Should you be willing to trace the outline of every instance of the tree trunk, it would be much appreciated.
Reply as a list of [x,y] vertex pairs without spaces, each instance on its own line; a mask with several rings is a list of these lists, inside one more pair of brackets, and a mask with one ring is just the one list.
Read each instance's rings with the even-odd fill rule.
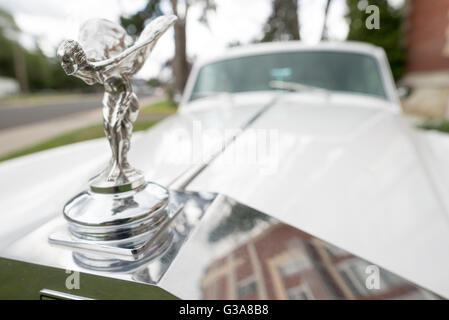
[[187,60],[186,51],[186,37],[185,20],[180,19],[176,22],[174,27],[175,35],[175,46],[174,71],[175,84],[176,90],[180,93],[182,93],[186,84],[189,72],[189,64]]
[[28,80],[26,69],[26,65],[25,60],[24,53],[18,44],[14,43],[13,46],[13,58],[15,77],[18,82],[19,82],[20,88],[21,93],[29,93]]
[[178,13],[177,8],[177,0],[170,0],[173,12],[178,18],[174,26],[175,44],[175,56],[173,62],[173,71],[175,82],[175,88],[178,93],[182,93],[186,84],[190,69],[190,66],[187,60],[186,49],[186,27],[187,7],[184,17],[179,17]]
[[325,8],[324,19],[322,31],[321,38],[321,40],[328,40],[328,36],[327,23],[328,16],[330,4],[332,0],[327,0],[326,6]]

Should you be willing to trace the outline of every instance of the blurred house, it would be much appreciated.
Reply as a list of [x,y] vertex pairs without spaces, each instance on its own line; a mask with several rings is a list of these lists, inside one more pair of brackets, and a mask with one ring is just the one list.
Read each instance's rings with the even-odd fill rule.
[[385,270],[379,268],[380,287],[375,289],[368,289],[366,285],[368,262],[312,236],[287,225],[280,223],[271,226],[263,231],[252,240],[239,245],[225,256],[217,259],[207,267],[201,281],[203,299],[287,299],[294,300],[329,299],[411,299],[438,298]]
[[412,93],[404,102],[405,111],[433,117],[445,117],[449,116],[448,106],[449,102],[449,0],[434,0],[430,1],[416,0],[406,0],[405,7],[406,18],[404,27],[406,52],[406,74],[403,82],[412,88]]
[[12,78],[4,77],[0,77],[0,97],[8,95],[15,94],[19,93],[20,89],[19,83],[14,79]]
[[153,94],[154,89],[149,86],[146,80],[142,79],[135,78],[133,79],[132,80],[132,87],[134,91],[137,95],[149,95]]

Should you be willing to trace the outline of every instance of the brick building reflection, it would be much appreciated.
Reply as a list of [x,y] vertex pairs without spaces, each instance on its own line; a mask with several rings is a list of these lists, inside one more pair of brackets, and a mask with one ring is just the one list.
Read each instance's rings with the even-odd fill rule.
[[250,241],[240,245],[224,257],[216,260],[207,267],[201,282],[203,299],[421,299],[436,298],[436,296],[414,285],[387,271],[379,269],[379,288],[368,289],[366,282],[370,274],[366,272],[370,263],[287,225],[279,223],[271,226]]

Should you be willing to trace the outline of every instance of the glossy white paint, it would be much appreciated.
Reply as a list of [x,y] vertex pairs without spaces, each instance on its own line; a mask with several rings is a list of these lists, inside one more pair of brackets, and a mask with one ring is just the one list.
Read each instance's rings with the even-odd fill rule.
[[313,100],[300,94],[285,94],[273,107],[253,124],[252,130],[276,130],[278,135],[277,148],[273,151],[277,156],[277,165],[269,171],[264,170],[263,162],[234,164],[221,160],[244,149],[245,137],[250,131],[246,132],[189,185],[189,190],[206,190],[222,193],[336,245],[392,271],[424,287],[449,298],[449,278],[446,273],[449,268],[449,215],[432,179],[423,163],[407,126],[401,119],[401,115],[378,102],[338,96]]
[[[445,203],[448,199],[443,180],[436,180],[437,173],[430,174],[429,168],[444,167],[449,149],[449,138],[432,133],[410,136],[408,127],[386,101],[373,98],[350,95],[333,94],[329,96],[316,93],[285,93],[270,110],[264,114],[189,185],[188,190],[213,191],[222,193],[378,264],[422,286],[448,297],[449,282],[446,273],[449,263],[449,216],[445,210]],[[106,142],[100,139],[39,153],[0,164],[1,181],[11,181],[1,185],[1,250],[16,242],[45,222],[60,214],[63,204],[73,195],[84,188],[87,180],[100,168],[109,155]],[[201,160],[182,156],[182,149],[189,155],[189,147],[202,137],[194,135],[194,121],[207,129],[230,129],[239,127],[261,108],[261,103],[270,99],[271,95],[260,96],[241,94],[232,97],[234,104],[230,105],[230,99],[221,96],[201,101],[207,107],[197,107],[171,117],[145,133],[138,134],[130,153],[131,162],[143,170],[148,179],[167,185]],[[244,144],[248,135],[257,130],[273,130],[278,133],[277,162],[267,170],[266,163],[245,163],[245,158],[237,164],[221,160],[240,149],[245,150]],[[222,141],[218,139],[205,147],[210,152],[218,150]],[[432,153],[422,149],[430,138]]]
[[101,168],[101,164],[108,160],[108,149],[106,141],[102,139],[98,139],[58,148],[7,161],[0,163],[0,221],[0,249],[8,246],[19,239],[62,211],[62,207],[66,201],[85,188],[85,184],[92,174]]
[[[389,81],[390,101],[352,94],[283,93],[276,103],[187,186],[189,190],[214,191],[226,194],[245,204],[293,225],[390,270],[420,285],[449,298],[449,278],[446,274],[449,269],[449,194],[446,184],[449,173],[446,169],[449,152],[449,138],[433,133],[414,134],[401,118],[388,68],[384,72],[385,81]],[[100,139],[44,152],[0,164],[0,244],[0,256],[9,244],[26,245],[33,242],[33,238],[20,239],[53,217],[60,215],[63,204],[77,192],[85,188],[87,179],[97,172],[109,155],[106,140]],[[130,162],[145,172],[146,178],[167,186],[178,177],[219,149],[226,137],[222,130],[239,128],[272,99],[274,92],[214,96],[183,105],[179,113],[167,119],[148,131],[139,135],[133,143],[130,153]],[[271,132],[274,143],[269,163],[243,157],[238,163],[230,161],[242,150],[247,150],[251,135],[258,132]],[[355,46],[354,50],[365,50],[381,57],[383,53],[369,47]],[[215,139],[204,139],[205,130],[207,138],[214,134]],[[15,258],[20,259],[20,252],[15,252]]]
[[[98,173],[109,158],[110,152],[106,139],[98,139],[44,151],[0,163],[0,250],[8,246],[56,215],[62,214],[62,207],[70,198],[87,188],[87,180]],[[236,98],[234,107],[223,104],[213,112],[200,110],[186,114],[175,114],[144,133],[135,133],[129,156],[130,161],[135,167],[144,171],[146,179],[166,186],[194,165],[201,163],[220,148],[225,137],[216,134],[213,139],[202,140],[202,133],[222,128],[238,128],[261,107],[260,100],[243,98]],[[209,103],[217,103],[216,98]]]

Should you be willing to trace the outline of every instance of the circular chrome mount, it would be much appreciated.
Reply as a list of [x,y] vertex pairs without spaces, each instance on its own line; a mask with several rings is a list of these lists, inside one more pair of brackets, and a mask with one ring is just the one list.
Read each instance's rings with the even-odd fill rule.
[[63,211],[64,217],[69,221],[69,230],[75,237],[86,240],[99,241],[115,241],[133,238],[141,236],[147,238],[157,231],[162,224],[168,219],[167,208],[169,200],[169,191],[164,187],[155,183],[148,182],[138,188],[128,191],[116,193],[98,193],[91,190],[80,193],[67,203],[64,207]]
[[116,181],[109,181],[105,170],[101,173],[94,177],[89,181],[90,190],[95,193],[109,194],[118,193],[134,190],[140,188],[146,184],[143,173],[140,171],[133,168],[124,171],[123,175]]

